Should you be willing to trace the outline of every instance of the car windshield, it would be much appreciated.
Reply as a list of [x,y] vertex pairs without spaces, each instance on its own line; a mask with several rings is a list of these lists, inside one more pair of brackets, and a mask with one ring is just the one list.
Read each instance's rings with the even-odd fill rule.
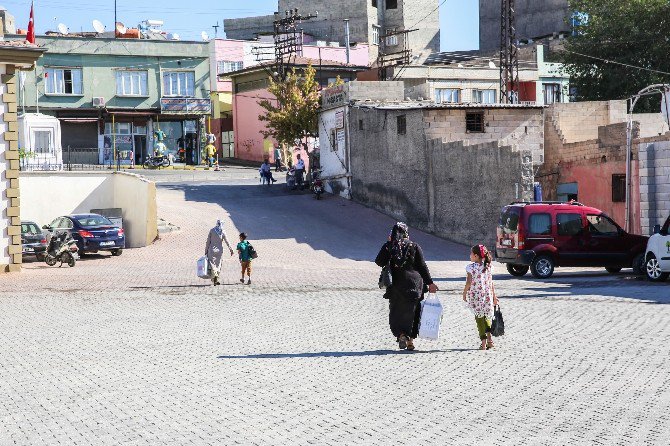
[[40,229],[36,224],[32,223],[22,223],[21,226],[21,230],[22,234],[29,235],[36,235],[41,234],[41,230]]
[[113,226],[112,222],[105,217],[97,215],[91,215],[87,216],[75,217],[75,219],[81,226],[85,228],[90,227],[109,226]]

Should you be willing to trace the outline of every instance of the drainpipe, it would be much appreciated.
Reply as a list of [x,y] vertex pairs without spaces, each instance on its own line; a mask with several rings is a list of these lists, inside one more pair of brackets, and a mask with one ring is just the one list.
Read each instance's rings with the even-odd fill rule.
[[349,64],[350,62],[350,34],[349,23],[349,19],[344,19],[345,25],[345,34],[346,56],[346,63]]

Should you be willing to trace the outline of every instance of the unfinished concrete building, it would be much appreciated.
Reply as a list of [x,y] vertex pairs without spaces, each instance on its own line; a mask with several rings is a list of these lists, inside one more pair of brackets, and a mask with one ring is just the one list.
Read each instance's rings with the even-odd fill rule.
[[[340,2],[321,0],[279,0],[278,5],[279,16],[283,16],[286,11],[297,8],[301,14],[312,14],[318,12],[318,17],[299,24],[305,33],[312,35],[318,40],[337,43],[341,45],[345,45],[345,19],[349,19],[350,35],[350,43],[370,43],[370,61],[377,59],[380,36],[390,32],[409,29],[417,29],[409,35],[408,45],[416,60],[423,60],[432,52],[439,51],[440,31],[438,0],[344,0]],[[262,16],[224,20],[224,29],[228,39],[253,40],[260,34],[272,33],[275,15]],[[399,52],[405,47],[402,38],[392,38],[385,41],[389,51],[393,51],[395,46]]]
[[[515,0],[517,39],[524,41],[530,39],[549,36],[555,33],[560,34],[570,33],[569,19],[571,15],[567,0]],[[500,48],[501,0],[479,0],[479,41],[481,50],[488,50]]]

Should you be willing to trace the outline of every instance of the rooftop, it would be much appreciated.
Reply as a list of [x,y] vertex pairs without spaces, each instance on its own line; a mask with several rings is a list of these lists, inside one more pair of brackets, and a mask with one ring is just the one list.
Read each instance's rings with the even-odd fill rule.
[[354,107],[387,110],[438,109],[543,109],[545,106],[532,103],[508,104],[499,103],[495,104],[469,103],[461,103],[457,104],[447,103],[436,103],[432,101],[413,101],[391,102],[386,102],[363,100],[354,100]]

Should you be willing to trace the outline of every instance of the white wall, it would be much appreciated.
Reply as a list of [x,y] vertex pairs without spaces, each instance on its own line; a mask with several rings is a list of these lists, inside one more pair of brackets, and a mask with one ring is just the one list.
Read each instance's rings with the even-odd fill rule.
[[[324,187],[328,193],[338,194],[346,198],[350,197],[348,179],[347,138],[344,145],[338,146],[337,141],[333,141],[331,130],[335,128],[336,124],[336,116],[338,112],[345,113],[344,120],[345,127],[349,121],[346,115],[348,112],[348,107],[340,107],[322,112],[319,117],[320,162],[322,170],[321,176],[324,181]],[[347,134],[345,128],[345,139]]]
[[34,221],[41,226],[51,223],[56,217],[76,213],[88,213],[91,209],[122,208],[127,247],[143,247],[153,242],[157,235],[156,192],[155,184],[136,175],[121,173],[73,173],[25,172],[20,175],[21,203],[21,219]]
[[[8,162],[5,157],[5,152],[7,148],[8,144],[1,135],[7,130],[7,125],[3,118],[0,122],[0,265],[5,265],[11,263],[8,249],[10,240],[10,236],[8,235],[9,217],[7,217],[7,210],[10,204],[5,192],[10,186],[10,180],[6,178],[5,173]],[[4,102],[0,101],[0,116],[4,115],[6,106]],[[6,89],[5,84],[0,83],[0,97],[5,93]],[[0,63],[0,75],[6,73],[6,65]]]

